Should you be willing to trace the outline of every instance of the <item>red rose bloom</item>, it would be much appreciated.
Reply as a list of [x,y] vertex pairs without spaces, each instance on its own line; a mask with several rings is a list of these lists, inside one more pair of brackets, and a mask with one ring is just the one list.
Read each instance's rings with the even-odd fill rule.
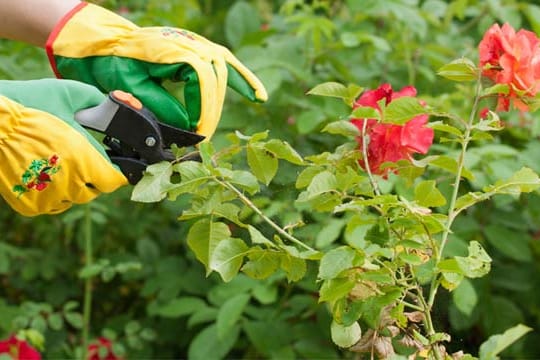
[[[367,149],[367,154],[369,166],[372,173],[382,175],[387,175],[388,170],[379,168],[385,162],[395,162],[404,159],[412,159],[412,154],[417,153],[426,154],[433,141],[434,133],[433,129],[425,127],[428,119],[428,115],[418,115],[402,125],[380,123],[376,120],[372,119],[352,119],[351,122],[362,132],[364,125],[364,121],[367,121],[366,128],[366,135],[368,135],[370,140]],[[392,100],[405,96],[416,96],[416,90],[413,86],[408,86],[397,92],[393,91],[390,84],[383,84],[377,89],[364,92],[356,102],[354,108],[365,106],[374,108],[380,110],[378,102],[384,99],[385,104],[389,104]],[[363,148],[363,138],[361,135],[357,140],[361,149]],[[365,161],[361,159],[360,164],[365,170]]]
[[[124,359],[120,357],[115,355],[112,349],[112,342],[108,339],[103,337],[99,337],[97,341],[93,343],[88,346],[88,356],[87,360],[121,360]],[[100,356],[100,349],[104,348],[107,350],[104,356]]]
[[522,101],[522,97],[534,97],[540,89],[540,40],[533,32],[521,29],[517,32],[507,22],[501,27],[495,23],[485,34],[479,45],[480,66],[483,70],[482,74],[498,84],[509,84],[509,95],[499,95],[497,110],[508,111],[511,100],[515,107],[522,111],[528,111],[528,106]]
[[33,348],[25,341],[19,339],[12,335],[9,339],[0,341],[0,354],[6,354],[10,356],[13,360],[40,360],[41,356],[39,352]]

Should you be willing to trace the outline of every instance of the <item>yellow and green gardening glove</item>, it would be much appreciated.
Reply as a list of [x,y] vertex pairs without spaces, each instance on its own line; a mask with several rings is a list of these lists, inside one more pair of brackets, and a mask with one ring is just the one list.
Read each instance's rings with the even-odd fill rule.
[[0,194],[13,209],[25,216],[60,213],[75,203],[87,203],[103,192],[111,192],[128,182],[123,174],[112,165],[102,146],[74,120],[74,114],[80,110],[95,106],[101,103],[106,97],[97,89],[89,85],[70,80],[45,79],[30,81],[0,81],[0,161],[2,168],[0,175]]
[[[132,93],[163,122],[182,129],[196,132],[208,138],[212,136],[220,118],[227,85],[252,101],[266,101],[267,92],[259,79],[242,64],[229,50],[189,31],[167,27],[139,27],[122,17],[101,7],[82,2],[67,14],[50,34],[46,47],[50,62],[57,76],[82,81],[95,86],[106,92],[118,89]],[[162,87],[163,80],[184,81],[184,99],[183,104]]]

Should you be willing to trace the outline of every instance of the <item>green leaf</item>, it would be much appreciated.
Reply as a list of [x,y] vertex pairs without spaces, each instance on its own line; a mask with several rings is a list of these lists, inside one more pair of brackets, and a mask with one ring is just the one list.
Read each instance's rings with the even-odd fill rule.
[[156,307],[153,311],[154,314],[162,317],[169,318],[176,318],[192,314],[203,308],[207,307],[206,303],[202,299],[195,297],[181,297],[172,300],[164,305]]
[[404,96],[406,97],[401,97],[390,102],[384,110],[383,122],[401,125],[407,122],[418,115],[427,114],[427,110],[420,104],[418,98],[412,97]]
[[211,178],[210,173],[203,164],[193,161],[186,161],[173,165],[173,170],[181,174],[181,182],[176,184],[170,184],[168,192],[169,199],[174,200],[181,194],[195,192],[197,189]]
[[276,174],[278,167],[278,161],[275,155],[271,152],[264,148],[264,146],[259,144],[251,144],[247,146],[247,160],[249,165],[252,172],[257,178],[261,182],[267,185],[269,184]]
[[355,280],[348,277],[344,278],[337,278],[329,280],[325,280],[322,285],[320,289],[319,296],[319,302],[325,302],[323,301],[331,302],[335,301],[348,295],[350,291],[354,288],[355,284]]
[[[440,156],[435,156],[429,159],[429,165],[437,167],[448,171],[453,174],[457,174],[458,164],[456,160],[448,156],[442,155]],[[474,181],[474,175],[470,171],[463,167],[462,172],[462,176],[469,180]]]
[[278,268],[280,264],[281,255],[275,251],[267,250],[257,250],[249,253],[248,256],[249,260],[246,262],[242,268],[243,272],[250,277],[256,279],[264,279],[268,277],[274,273]]
[[440,272],[445,272],[452,273],[463,274],[463,270],[460,267],[458,263],[455,259],[456,258],[450,258],[452,259],[447,259],[440,261],[437,265],[437,270]]
[[[488,119],[482,119],[472,127],[473,129],[478,130],[482,132],[482,134],[488,135],[490,134],[485,134],[485,132],[492,131],[499,131],[505,128],[504,127],[504,126],[500,120],[499,115],[492,111],[489,111],[488,115]],[[478,134],[475,131],[475,135]]]
[[212,214],[217,218],[223,218],[227,219],[232,222],[241,226],[244,226],[240,220],[239,221],[238,215],[241,210],[239,207],[232,203],[221,203],[217,205],[212,209]]
[[456,81],[473,81],[477,79],[478,70],[473,62],[466,58],[463,58],[452,61],[451,63],[442,66],[437,72],[437,74],[451,80]]
[[201,142],[198,146],[199,152],[202,162],[203,165],[209,167],[209,168],[213,166],[212,161],[212,155],[214,154],[215,150],[212,143],[208,141],[203,141],[205,142]]
[[337,187],[337,180],[334,174],[328,171],[323,171],[314,176],[310,184],[305,192],[307,196],[307,200],[313,199],[315,197],[328,192],[334,191]]
[[227,335],[234,327],[237,323],[250,299],[250,294],[240,294],[232,297],[222,304],[218,313],[216,324],[217,328],[217,334],[220,339],[224,339]]
[[281,260],[280,264],[281,268],[285,271],[287,278],[288,282],[295,282],[301,280],[305,276],[307,271],[307,267],[306,260],[296,257],[288,255],[283,255],[285,256],[281,256]]
[[275,244],[273,243],[267,238],[257,229],[251,225],[248,225],[248,229],[252,243],[255,244],[263,244],[268,246],[269,247],[275,247]]
[[329,124],[323,128],[322,132],[327,132],[331,134],[340,135],[351,137],[359,136],[360,132],[356,126],[349,121],[343,120],[339,120]]
[[254,346],[254,350],[258,353],[260,358],[280,360],[290,360],[295,358],[293,352],[293,357],[287,357],[283,358],[280,353],[285,346],[290,346],[291,336],[290,330],[292,330],[291,325],[280,318],[274,317],[271,322],[265,319],[263,320],[251,320],[243,322],[243,328],[251,346]]
[[362,280],[374,282],[382,284],[390,284],[394,283],[394,279],[390,273],[385,269],[381,269],[383,270],[375,270],[363,272],[360,275],[360,276]]
[[165,198],[171,186],[170,178],[172,174],[172,164],[166,161],[154,164],[147,167],[143,177],[135,186],[132,193],[131,198],[132,201],[143,202],[158,202]]
[[195,337],[189,346],[188,353],[188,359],[193,360],[222,359],[226,356],[233,347],[237,340],[240,332],[240,327],[234,327],[228,332],[224,338],[219,338],[217,331],[217,325],[213,324],[205,328],[199,333]]
[[260,190],[259,184],[256,177],[251,173],[247,171],[236,170],[232,172],[232,176],[230,180],[229,179],[230,183],[234,184],[240,187],[252,195],[256,193]]
[[362,332],[359,324],[356,322],[349,326],[345,326],[340,324],[335,321],[332,321],[331,326],[331,337],[333,342],[340,347],[344,348],[348,348],[352,346],[358,342],[362,336]]
[[83,327],[83,318],[81,314],[80,313],[72,312],[63,313],[66,320],[69,324],[75,328],[80,329]]
[[412,265],[420,265],[424,262],[418,255],[411,253],[402,252],[398,254],[399,259],[400,259],[406,263]]
[[189,247],[195,254],[198,260],[204,264],[208,275],[211,270],[210,265],[210,261],[217,246],[223,240],[230,238],[231,234],[227,225],[220,222],[212,222],[208,219],[202,219],[195,223],[190,229],[187,236],[187,242]]
[[466,279],[463,279],[460,284],[452,293],[452,298],[455,305],[458,310],[462,313],[467,316],[471,316],[472,312],[474,309],[478,301],[478,296],[476,291],[470,280]]
[[89,265],[84,266],[79,272],[78,276],[82,279],[85,279],[97,276],[98,275],[110,264],[109,260],[105,259],[100,259],[100,260],[93,263]]
[[529,234],[523,232],[519,232],[515,230],[511,230],[504,226],[495,224],[487,225],[484,230],[485,236],[489,243],[503,254],[514,260],[522,262],[528,262],[532,261],[533,257],[529,243],[531,238]]
[[69,301],[65,303],[62,309],[64,312],[68,312],[75,309],[79,306],[79,303],[75,301]]
[[463,195],[456,199],[455,209],[458,211],[461,211],[477,203],[485,200],[489,198],[489,194],[487,194],[480,192],[470,192],[468,193]]
[[324,226],[318,234],[317,234],[315,243],[317,248],[323,248],[331,244],[337,240],[340,236],[344,227],[347,222],[342,219],[330,219]]
[[437,189],[435,180],[427,180],[419,183],[415,188],[415,199],[418,204],[422,206],[429,207],[437,207],[446,205],[446,200],[442,193]]
[[244,37],[254,32],[259,31],[261,24],[261,22],[259,18],[257,9],[250,4],[244,1],[240,1],[231,6],[225,18],[225,35],[229,43],[235,48],[240,46]]
[[509,346],[519,339],[527,333],[531,331],[532,329],[528,327],[521,324],[519,324],[507,330],[502,334],[495,335],[491,336],[488,340],[481,345],[479,351],[479,360],[494,360],[499,359],[498,355]]
[[265,144],[265,148],[273,153],[277,158],[282,159],[294,164],[300,165],[304,164],[304,161],[300,155],[296,151],[288,142],[276,139],[272,139]]
[[215,322],[218,313],[218,309],[211,307],[204,307],[194,312],[189,318],[187,324],[188,328],[192,328],[197,325],[211,322]]
[[310,166],[306,168],[297,176],[295,186],[298,190],[299,189],[307,187],[313,180],[314,177],[318,174],[323,171],[323,168],[316,166]]
[[235,238],[226,238],[218,243],[210,257],[209,268],[219,273],[224,281],[227,282],[231,280],[238,272],[242,265],[244,256],[248,248],[246,244],[241,239]]
[[493,185],[488,186],[483,189],[485,192],[489,192],[497,194],[506,194],[517,195],[526,192],[532,192],[540,187],[540,178],[531,168],[523,167],[509,178],[505,180],[499,180]]
[[236,129],[235,134],[239,140],[240,139],[251,143],[258,142],[258,141],[266,139],[268,136],[268,130],[261,132],[256,133],[250,136],[242,134],[242,133]]
[[482,89],[481,96],[483,97],[496,94],[500,94],[505,95],[509,94],[509,85],[507,84],[496,84],[490,87]]
[[275,303],[278,298],[278,289],[277,284],[262,283],[253,288],[252,296],[260,303],[265,305],[269,305]]
[[61,330],[63,326],[63,322],[62,315],[59,313],[53,313],[48,316],[47,320],[49,327],[53,330]]
[[457,262],[459,267],[462,271],[464,275],[470,278],[474,278],[481,277],[489,273],[491,266],[491,259],[485,251],[479,242],[475,241],[471,241],[468,247],[468,251],[469,253],[467,257],[462,257],[456,256],[455,259]]
[[439,121],[440,122],[431,122],[428,126],[435,130],[440,131],[454,135],[458,137],[459,138],[460,138],[464,135],[460,129],[450,125],[444,123]]
[[380,120],[381,114],[378,110],[372,107],[366,106],[359,106],[352,111],[350,118],[355,119],[375,119]]
[[324,254],[324,255],[320,262],[318,277],[324,280],[328,280],[336,278],[341,272],[350,268],[355,265],[355,261],[357,254],[356,250],[346,246],[344,246],[331,250]]
[[340,83],[334,82],[326,82],[316,86],[307,92],[307,95],[313,95],[329,97],[333,97],[340,98],[346,100],[349,96],[349,92],[348,88],[344,85]]

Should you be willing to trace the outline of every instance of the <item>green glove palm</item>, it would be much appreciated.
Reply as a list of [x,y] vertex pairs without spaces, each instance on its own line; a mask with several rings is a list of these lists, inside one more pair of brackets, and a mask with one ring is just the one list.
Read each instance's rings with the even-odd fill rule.
[[[82,3],[65,17],[51,34],[47,43],[47,49],[52,66],[58,76],[79,80],[96,86],[105,91],[120,89],[131,93],[139,99],[162,121],[174,126],[199,133],[209,138],[214,133],[221,115],[227,84],[252,101],[266,101],[267,95],[263,85],[229,50],[187,30],[163,27],[140,28],[127,20],[98,6]],[[160,85],[164,80],[185,81],[184,96],[184,106]]]

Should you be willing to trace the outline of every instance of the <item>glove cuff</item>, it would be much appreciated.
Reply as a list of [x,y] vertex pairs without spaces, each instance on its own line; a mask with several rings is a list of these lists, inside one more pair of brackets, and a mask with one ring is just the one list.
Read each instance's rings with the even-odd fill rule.
[[66,24],[79,12],[89,4],[85,2],[81,2],[71,10],[63,16],[59,22],[55,26],[49,35],[45,45],[47,55],[51,66],[57,78],[61,78],[61,74],[59,72],[57,68],[55,59],[54,55],[53,46],[55,41]]
[[57,57],[64,58],[79,59],[87,57],[113,55],[111,52],[119,38],[132,31],[138,27],[130,21],[115,13],[97,5],[81,2],[66,14],[56,25],[51,32],[48,38],[45,46],[49,61],[53,70],[58,78],[62,77],[61,69],[57,66]]

